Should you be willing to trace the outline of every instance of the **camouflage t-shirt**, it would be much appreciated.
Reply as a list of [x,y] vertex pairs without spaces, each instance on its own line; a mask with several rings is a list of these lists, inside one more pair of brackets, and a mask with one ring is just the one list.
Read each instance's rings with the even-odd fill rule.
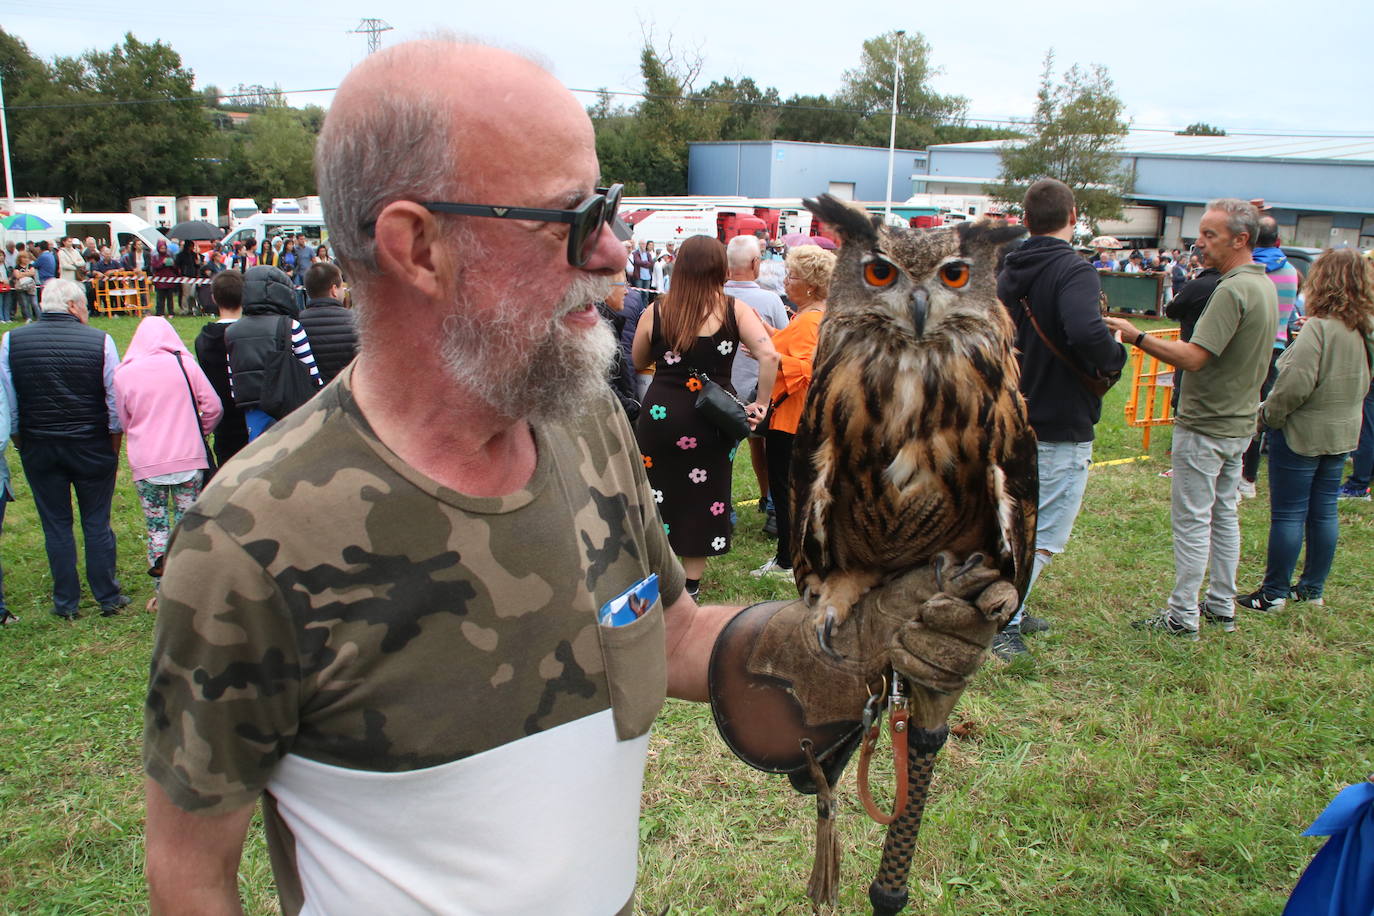
[[[684,577],[663,532],[628,424],[609,394],[576,424],[536,429],[537,467],[526,488],[505,497],[472,498],[441,486],[407,466],[376,437],[351,396],[351,368],[315,399],[248,447],[216,477],[173,536],[163,584],[145,723],[145,768],[180,808],[210,814],[250,805],[263,791],[275,872],[287,912],[614,912],[632,897],[639,793],[647,735],[666,688],[662,607],[680,596]],[[650,573],[659,575],[662,600],[627,626],[599,626],[596,610]]]

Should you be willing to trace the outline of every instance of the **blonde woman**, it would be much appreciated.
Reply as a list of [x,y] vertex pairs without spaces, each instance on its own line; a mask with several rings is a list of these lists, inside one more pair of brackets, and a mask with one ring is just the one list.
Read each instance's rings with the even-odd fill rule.
[[38,317],[37,296],[38,292],[37,279],[37,271],[33,264],[33,256],[27,251],[21,251],[17,254],[15,269],[11,272],[10,283],[15,292],[15,302],[14,319],[34,320]]
[[833,253],[813,245],[792,248],[786,256],[785,293],[796,309],[793,319],[773,336],[773,344],[779,355],[779,369],[773,391],[766,443],[769,489],[772,494],[778,532],[776,555],[751,573],[756,576],[791,577],[790,465],[793,442],[811,380],[820,325],[824,316],[836,257]]

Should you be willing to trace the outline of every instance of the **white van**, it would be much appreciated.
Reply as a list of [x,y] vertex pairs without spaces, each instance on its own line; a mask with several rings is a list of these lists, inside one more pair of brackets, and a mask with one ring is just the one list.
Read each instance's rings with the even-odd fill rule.
[[241,242],[258,250],[263,242],[278,236],[304,234],[313,246],[327,239],[327,230],[323,216],[317,214],[281,213],[260,213],[239,222],[238,226],[221,240],[226,247],[231,247],[236,242]]
[[65,224],[61,237],[66,238],[76,237],[83,240],[88,237],[95,237],[98,245],[109,244],[117,254],[120,246],[127,244],[135,237],[139,237],[150,250],[156,250],[157,241],[167,241],[167,237],[144,219],[129,213],[65,213],[63,217]]

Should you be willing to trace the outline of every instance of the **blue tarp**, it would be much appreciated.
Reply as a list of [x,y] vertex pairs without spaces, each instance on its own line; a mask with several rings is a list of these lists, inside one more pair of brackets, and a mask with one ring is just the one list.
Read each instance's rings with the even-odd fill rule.
[[1308,836],[1330,836],[1329,840],[1318,852],[1298,882],[1284,911],[1284,916],[1374,916],[1374,780],[1343,789],[1303,835]]

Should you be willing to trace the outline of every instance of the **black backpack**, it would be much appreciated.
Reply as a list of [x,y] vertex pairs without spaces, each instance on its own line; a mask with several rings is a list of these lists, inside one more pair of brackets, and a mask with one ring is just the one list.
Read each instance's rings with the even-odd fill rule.
[[293,320],[290,316],[280,316],[278,323],[278,329],[274,348],[267,358],[263,369],[262,388],[258,408],[275,419],[280,420],[305,403],[317,392],[316,384],[308,368],[296,357],[291,344],[291,324]]

